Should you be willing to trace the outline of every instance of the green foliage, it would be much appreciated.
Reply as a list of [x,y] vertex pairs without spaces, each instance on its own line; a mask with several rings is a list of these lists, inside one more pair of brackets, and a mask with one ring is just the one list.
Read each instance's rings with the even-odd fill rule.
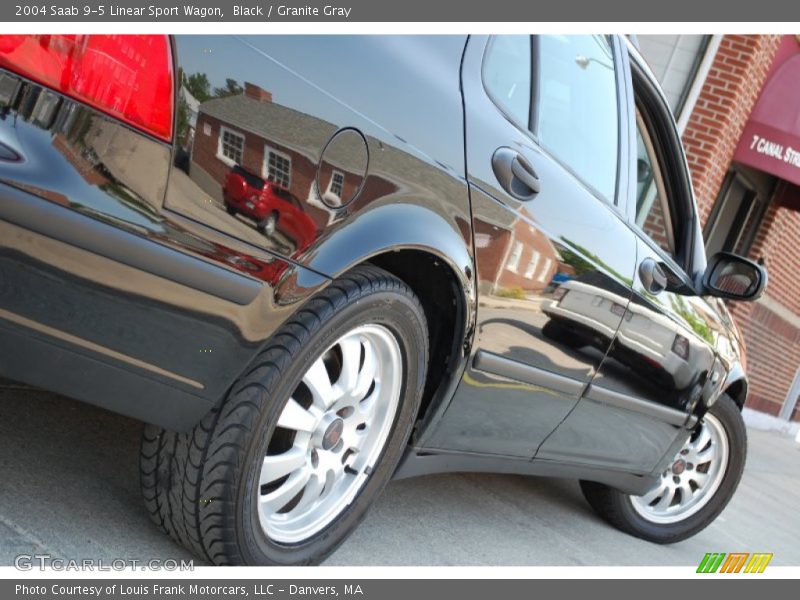
[[225,87],[215,87],[213,91],[213,95],[220,98],[225,97],[240,95],[243,93],[243,87],[238,84],[235,79],[227,78],[226,80]]
[[672,295],[670,298],[674,311],[681,316],[695,333],[710,344],[714,344],[714,340],[712,332],[710,328],[706,322],[694,312],[683,297],[678,295]]
[[184,74],[183,79],[183,85],[189,92],[189,93],[201,103],[206,101],[212,97],[210,83],[206,74],[204,73],[195,73],[188,76]]
[[496,294],[498,297],[514,299],[522,300],[526,299],[526,295],[524,290],[519,286],[515,286],[511,288],[502,288],[498,290]]

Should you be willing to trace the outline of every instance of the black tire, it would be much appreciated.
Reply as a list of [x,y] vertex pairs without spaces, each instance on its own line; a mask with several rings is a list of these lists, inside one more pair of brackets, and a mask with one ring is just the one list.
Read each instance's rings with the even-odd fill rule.
[[[319,563],[339,546],[354,529],[390,479],[404,451],[414,423],[423,390],[428,358],[428,333],[422,305],[407,285],[382,269],[361,265],[337,280],[312,299],[283,326],[220,403],[190,433],[176,433],[147,424],[141,446],[141,487],[147,509],[158,528],[200,557],[218,565],[303,565]],[[322,531],[299,544],[283,545],[266,538],[253,505],[257,497],[259,471],[269,438],[282,408],[308,367],[338,336],[364,323],[377,323],[390,330],[398,341],[405,370],[397,413],[382,455],[355,499]]]
[[723,395],[712,407],[709,412],[719,420],[728,438],[729,452],[728,464],[719,487],[705,506],[682,521],[667,524],[651,522],[635,511],[632,504],[631,496],[600,483],[581,481],[581,489],[585,498],[599,516],[618,529],[637,537],[660,544],[670,544],[684,540],[696,534],[712,523],[728,504],[739,484],[746,460],[747,444],[746,430],[739,408],[729,396]]
[[234,216],[238,213],[236,209],[233,205],[226,203],[225,206],[226,210],[229,215]]
[[550,319],[542,328],[542,333],[545,337],[573,348],[577,349],[587,345],[587,340],[577,333],[571,330],[558,320]]
[[272,212],[259,222],[257,223],[256,227],[259,232],[268,236],[272,236],[275,232],[277,226],[278,218],[278,212]]

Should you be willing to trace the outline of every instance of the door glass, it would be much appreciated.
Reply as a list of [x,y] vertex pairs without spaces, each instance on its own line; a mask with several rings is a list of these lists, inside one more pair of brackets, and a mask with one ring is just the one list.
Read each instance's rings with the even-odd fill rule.
[[502,35],[494,37],[487,51],[483,69],[484,86],[495,103],[523,128],[527,129],[529,125],[531,82],[531,37],[523,35]]
[[651,139],[640,116],[637,115],[637,171],[636,206],[636,223],[647,235],[654,242],[669,255],[674,256],[675,245],[671,218],[662,176],[657,160]]
[[578,35],[574,36],[538,35],[538,73],[537,92],[538,108],[534,130],[543,145],[585,182],[608,201],[613,201],[615,196],[618,158],[618,139],[619,135],[617,89],[612,48],[607,37],[600,35]]

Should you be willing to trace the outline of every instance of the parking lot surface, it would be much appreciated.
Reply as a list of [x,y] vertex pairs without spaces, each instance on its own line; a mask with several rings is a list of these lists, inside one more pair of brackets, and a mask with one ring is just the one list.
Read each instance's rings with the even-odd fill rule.
[[[447,474],[393,482],[357,532],[325,563],[331,565],[696,565],[706,552],[774,552],[773,565],[800,565],[800,513],[796,505],[800,492],[800,443],[774,433],[749,430],[750,451],[743,481],[734,499],[716,522],[691,540],[664,547],[627,536],[606,525],[587,507],[575,481],[488,474]],[[0,565],[11,565],[18,554],[45,553],[64,559],[188,559],[193,557],[156,530],[145,513],[139,496],[137,457],[141,423],[45,392],[0,381]]]

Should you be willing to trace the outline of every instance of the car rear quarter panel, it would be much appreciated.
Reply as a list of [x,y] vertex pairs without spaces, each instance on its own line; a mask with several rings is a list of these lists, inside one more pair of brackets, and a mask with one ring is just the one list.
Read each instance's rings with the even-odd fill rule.
[[[425,249],[443,258],[461,278],[466,293],[470,286],[466,273],[471,268],[471,236],[468,193],[464,176],[464,139],[459,70],[465,40],[463,36],[408,37],[404,36],[265,36],[253,37],[215,36],[177,36],[176,49],[179,68],[188,82],[204,75],[209,84],[204,90],[187,83],[180,92],[193,105],[196,116],[178,125],[179,157],[171,172],[165,207],[237,238],[333,277],[368,257],[384,251],[404,248]],[[261,234],[253,222],[239,215],[232,217],[223,210],[222,197],[225,176],[233,161],[266,180],[277,173],[273,160],[280,163],[280,181],[298,208],[307,214],[315,228],[300,239],[283,225],[291,217],[279,214],[275,233]],[[227,131],[238,137],[242,152],[227,155],[220,138]],[[326,148],[338,131],[358,132],[335,153]],[[335,169],[343,178],[341,197],[330,201],[330,175]],[[365,173],[361,144],[365,144],[368,158]]]
[[[0,288],[0,327],[4,332],[0,373],[167,427],[188,429],[220,398],[274,331],[305,299],[348,268],[385,251],[409,248],[431,252],[452,268],[466,298],[471,294],[471,238],[468,195],[463,175],[463,129],[458,71],[465,38],[247,38],[217,36],[178,38],[175,45],[181,73],[207,72],[214,97],[187,107],[179,90],[178,125],[194,122],[192,139],[185,125],[171,147],[132,130],[92,110],[5,73],[0,84],[5,119],[0,122],[0,142],[17,152],[20,160],[0,162],[2,281]],[[316,228],[297,236],[297,215],[287,215],[274,240],[256,231],[254,222],[227,214],[219,199],[228,163],[202,163],[202,139],[219,134],[222,109],[232,96],[270,98],[283,120],[259,121],[259,110],[240,112],[225,126],[248,135],[249,148],[260,148],[263,173],[265,147],[292,158],[293,203]],[[349,178],[350,153],[322,154],[333,134],[347,128],[358,131],[367,147],[369,163],[358,185],[344,184],[351,201],[332,207],[321,201],[317,180],[338,168]],[[242,87],[222,92],[228,78],[235,79]]]

